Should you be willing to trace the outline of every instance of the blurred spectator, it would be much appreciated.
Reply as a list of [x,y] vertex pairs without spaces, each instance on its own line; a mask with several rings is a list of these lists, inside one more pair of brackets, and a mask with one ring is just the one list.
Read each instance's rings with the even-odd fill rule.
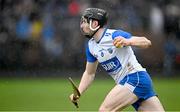
[[75,0],[71,0],[71,1],[68,7],[69,12],[71,16],[77,16],[79,13],[79,8],[80,10],[79,6],[80,7],[78,2]]
[[176,54],[177,53],[175,43],[176,39],[175,39],[174,35],[169,35],[169,36],[166,40],[164,47],[165,52],[164,56],[163,71],[164,75],[169,76],[173,75],[174,71],[175,60]]
[[161,8],[156,5],[158,4],[152,4],[152,6],[150,12],[150,29],[153,34],[159,38],[158,36],[161,36],[163,34],[164,30],[163,28],[164,28],[163,24],[164,26],[164,16],[162,10],[160,9]]
[[42,45],[46,52],[47,57],[48,56],[51,56],[57,58],[57,57],[60,58],[60,56],[62,53],[63,48],[62,45],[61,41],[58,40],[61,40],[57,38],[61,38],[60,35],[55,35],[55,28],[52,16],[54,14],[50,13],[53,11],[53,3],[51,4],[47,4],[47,6],[44,11],[43,14],[42,19],[43,17],[43,22],[42,37]]
[[165,25],[164,23],[165,27],[164,25],[165,31],[165,33],[168,35],[172,33],[175,34],[176,38],[180,38],[178,34],[179,34],[180,30],[180,8],[176,5],[178,4],[168,4],[165,8]]
[[23,39],[27,39],[29,37],[30,31],[30,22],[28,16],[24,15],[21,17],[20,18],[17,22],[16,27],[16,33],[18,37],[18,38]]
[[[45,66],[52,67],[58,64],[64,67],[74,67],[78,62],[80,68],[83,64],[79,60],[79,58],[85,59],[83,55],[85,51],[84,49],[80,49],[84,44],[84,38],[80,34],[79,29],[80,15],[82,11],[88,7],[97,7],[106,9],[112,15],[108,18],[112,21],[106,26],[110,26],[113,28],[119,29],[119,28],[128,30],[139,35],[143,34],[148,34],[149,39],[153,41],[153,46],[148,54],[143,51],[139,55],[144,58],[143,61],[151,67],[156,67],[156,65],[151,63],[157,63],[157,65],[164,65],[163,69],[169,66],[174,67],[167,63],[174,63],[170,60],[167,62],[167,58],[172,58],[172,54],[177,53],[176,57],[177,57],[180,51],[180,42],[178,42],[180,37],[180,15],[179,4],[180,4],[178,0],[167,1],[157,0],[150,1],[138,0],[112,0],[108,0],[104,1],[100,0],[86,0],[88,1],[80,0],[14,0],[0,0],[1,5],[0,10],[0,44],[1,48],[0,53],[0,60],[5,64],[0,66],[11,65],[15,67],[26,67],[34,65],[41,66],[41,67]],[[165,54],[163,60],[161,56],[162,54],[162,46],[166,46],[164,48]],[[177,39],[176,42],[172,41],[172,34]],[[164,41],[167,37],[168,37],[168,40]],[[13,48],[13,52],[9,51]],[[155,62],[151,60],[159,60]],[[153,53],[156,51],[158,53]],[[178,60],[179,58],[175,59]],[[75,66],[77,68],[79,67]]]
[[42,22],[41,18],[40,17],[39,13],[35,12],[32,12],[30,16],[31,24],[30,35],[33,40],[38,41],[40,40],[41,35],[43,26],[41,25],[43,25]]
[[165,47],[164,64],[164,74],[169,75],[173,73],[174,69],[173,69],[176,63],[174,62],[177,62],[177,58],[179,54],[180,51],[179,46],[179,35],[178,35],[180,31],[180,20],[179,22],[180,18],[180,10],[178,6],[172,2],[171,4],[171,2],[169,3],[165,6],[164,14],[165,16],[165,21],[164,25],[165,35],[166,33],[165,37],[167,38],[165,42]]

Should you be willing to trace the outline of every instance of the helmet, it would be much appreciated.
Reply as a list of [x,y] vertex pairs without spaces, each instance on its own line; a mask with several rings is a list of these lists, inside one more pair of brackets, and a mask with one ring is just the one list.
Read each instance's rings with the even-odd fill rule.
[[108,15],[106,11],[102,9],[96,8],[87,8],[84,12],[82,16],[86,18],[88,21],[88,23],[90,19],[94,19],[98,21],[100,26],[101,27],[102,27],[106,24],[108,19]]

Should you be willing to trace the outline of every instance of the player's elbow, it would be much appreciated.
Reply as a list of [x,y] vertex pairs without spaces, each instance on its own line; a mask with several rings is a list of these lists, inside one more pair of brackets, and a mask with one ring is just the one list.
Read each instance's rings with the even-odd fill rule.
[[144,42],[144,46],[143,44],[142,48],[147,48],[151,47],[152,44],[150,40],[144,37],[143,37],[145,41]]
[[152,47],[151,46],[152,44],[150,40],[147,39],[147,43],[146,48]]

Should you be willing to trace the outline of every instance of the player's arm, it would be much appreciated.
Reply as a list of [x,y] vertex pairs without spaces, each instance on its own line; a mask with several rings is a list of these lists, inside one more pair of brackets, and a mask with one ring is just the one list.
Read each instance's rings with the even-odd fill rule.
[[[88,62],[87,60],[86,67],[86,68],[82,76],[78,89],[81,95],[87,88],[88,88],[93,81],[95,76],[95,73],[97,69],[98,63],[98,61],[92,62]],[[70,96],[70,100],[73,102],[78,102],[76,101],[80,98],[78,97],[74,97],[74,94],[71,94]]]
[[81,94],[88,88],[93,81],[94,79],[98,64],[98,61],[92,62],[94,63],[90,62],[87,61],[86,66],[86,68],[83,74],[78,88]]
[[133,46],[141,48],[147,48],[151,46],[151,41],[149,40],[145,37],[131,36],[132,37],[127,39],[121,36],[119,36],[115,38],[113,44],[115,44],[113,45],[117,47],[128,46]]
[[[94,57],[90,51],[89,46],[87,46],[86,51],[86,59],[87,57],[86,67],[81,79],[78,89],[81,95],[85,90],[86,90],[93,81],[94,79],[98,64],[98,62],[96,58],[97,57]],[[73,93],[70,97],[71,101],[77,102],[78,101],[76,100],[80,98],[74,98],[74,97]]]

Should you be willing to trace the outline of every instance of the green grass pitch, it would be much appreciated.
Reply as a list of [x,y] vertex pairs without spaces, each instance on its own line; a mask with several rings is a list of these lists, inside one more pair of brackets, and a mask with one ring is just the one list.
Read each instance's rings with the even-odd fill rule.
[[[108,92],[114,85],[114,83],[112,79],[101,79],[97,78],[88,90],[82,96],[79,102],[80,109],[76,109],[72,103],[70,102],[68,98],[72,91],[71,85],[70,84],[67,79],[63,78],[19,78],[21,79],[15,78],[11,78],[9,79],[5,78],[1,78],[0,81],[0,111],[55,111],[97,111],[101,103]],[[158,93],[160,99],[164,106],[167,111],[179,111],[180,109],[180,78],[174,79],[163,79],[157,78],[159,79],[153,79],[154,84],[156,92]],[[79,81],[79,79],[75,79],[76,85]],[[125,110],[133,110],[132,106],[131,107]]]

